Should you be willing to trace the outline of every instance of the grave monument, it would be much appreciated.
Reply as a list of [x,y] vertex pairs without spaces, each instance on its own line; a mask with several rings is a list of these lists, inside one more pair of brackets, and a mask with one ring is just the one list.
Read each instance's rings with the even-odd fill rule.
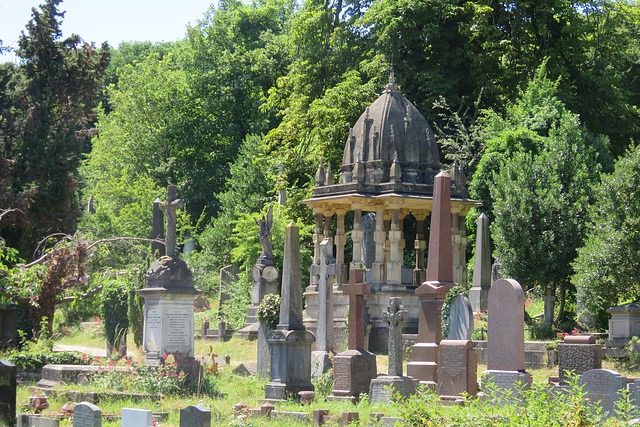
[[265,398],[269,400],[276,400],[283,401],[290,397],[297,398],[300,391],[312,391],[314,388],[311,382],[311,346],[315,340],[314,335],[304,329],[302,311],[302,289],[299,232],[297,225],[292,221],[286,227],[283,266],[283,278],[281,296],[280,320],[275,330],[270,331],[268,335],[268,341],[271,346],[271,362],[270,381],[265,387]]
[[474,312],[482,311],[486,311],[488,307],[488,294],[492,283],[491,276],[491,262],[490,241],[489,218],[483,213],[477,218],[477,238],[474,257],[474,269],[473,273],[472,286],[469,292],[470,301]]
[[167,221],[166,230],[166,254],[153,262],[147,272],[146,278],[147,282],[146,287],[137,291],[145,300],[143,347],[145,358],[148,363],[157,363],[163,354],[172,354],[177,355],[181,358],[189,358],[194,356],[194,299],[200,292],[194,289],[192,273],[185,262],[176,256],[176,210],[184,207],[184,202],[176,197],[176,186],[170,184],[167,189],[167,201],[160,205],[164,208]]
[[317,341],[316,342],[316,350],[311,353],[311,363],[312,375],[315,379],[332,368],[332,363],[331,358],[334,348],[333,299],[333,285],[336,275],[336,271],[335,258],[333,258],[333,245],[329,239],[324,239],[320,246],[320,259],[318,269],[319,273],[318,284],[318,308],[316,330]]
[[73,410],[73,427],[102,427],[102,414],[99,407],[89,402],[82,402],[77,404],[76,404]]
[[596,343],[595,337],[588,335],[570,335],[564,337],[563,342],[557,344],[558,356],[559,380],[560,385],[567,385],[571,375],[581,375],[590,370],[602,368],[602,345]]
[[426,280],[415,292],[420,298],[420,322],[418,332],[418,341],[413,347],[412,360],[407,366],[407,374],[434,388],[437,382],[437,372],[439,344],[442,339],[441,316],[442,307],[447,293],[454,286],[453,279],[450,190],[450,177],[445,173],[441,172],[435,177],[434,186],[433,211],[431,217],[431,228],[426,276]]
[[370,390],[370,402],[373,403],[391,402],[391,390],[401,396],[406,397],[414,394],[420,381],[410,377],[403,376],[403,356],[402,329],[408,318],[408,313],[403,307],[401,303],[401,298],[389,298],[389,305],[384,315],[385,320],[389,323],[388,375],[384,376],[379,376],[371,381]]
[[349,321],[348,350],[337,354],[334,358],[334,380],[332,395],[327,399],[345,399],[356,403],[360,394],[369,392],[371,380],[377,376],[376,359],[375,355],[364,350],[364,295],[370,294],[370,284],[364,282],[364,269],[350,269],[350,283],[343,286],[343,293],[349,296]]
[[517,399],[519,387],[527,388],[531,385],[533,378],[531,374],[526,372],[524,350],[524,295],[521,285],[514,279],[500,279],[493,283],[489,293],[487,335],[487,370],[483,374],[482,382],[492,382],[495,389],[497,399],[501,399],[504,394],[511,391],[510,401]]

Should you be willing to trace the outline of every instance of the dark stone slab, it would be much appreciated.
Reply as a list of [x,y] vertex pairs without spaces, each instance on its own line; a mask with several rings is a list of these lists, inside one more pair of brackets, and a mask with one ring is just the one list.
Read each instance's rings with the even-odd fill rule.
[[207,409],[199,405],[194,405],[180,410],[180,427],[211,427],[211,412]]
[[574,344],[573,343],[558,343],[559,380],[561,385],[568,384],[570,377],[570,372],[574,375],[581,375],[590,370],[602,368],[602,346],[599,344]]
[[338,354],[334,358],[334,383],[331,398],[351,397],[357,399],[361,393],[368,393],[369,391],[371,380],[377,377],[376,358],[374,354],[365,351],[355,350],[348,350]]
[[409,397],[415,393],[420,383],[417,379],[411,377],[399,376],[380,376],[371,381],[369,396],[370,403],[389,403],[393,401],[393,395],[398,395],[404,397]]
[[595,369],[586,372],[579,378],[578,384],[583,386],[582,391],[586,393],[586,397],[590,404],[599,406],[602,410],[602,414],[606,417],[615,416],[614,408],[616,403],[620,397],[618,392],[626,388],[627,384],[627,378],[622,376],[617,372],[611,370],[601,369]]
[[17,382],[16,380],[17,370],[16,366],[9,363],[8,361],[0,360],[0,423],[7,425],[15,425],[16,421],[16,394]]

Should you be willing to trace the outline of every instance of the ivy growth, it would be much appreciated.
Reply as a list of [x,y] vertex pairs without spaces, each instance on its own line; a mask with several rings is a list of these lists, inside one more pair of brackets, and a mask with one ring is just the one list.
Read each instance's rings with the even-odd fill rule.
[[258,306],[257,311],[257,317],[259,321],[263,323],[267,326],[269,330],[275,329],[276,326],[279,320],[280,312],[280,304],[281,300],[279,295],[275,294],[266,294],[263,299]]
[[451,321],[450,313],[452,304],[455,298],[459,295],[463,295],[468,297],[470,288],[471,286],[467,284],[458,284],[451,289],[447,294],[442,307],[441,313],[442,337],[446,337],[448,334]]

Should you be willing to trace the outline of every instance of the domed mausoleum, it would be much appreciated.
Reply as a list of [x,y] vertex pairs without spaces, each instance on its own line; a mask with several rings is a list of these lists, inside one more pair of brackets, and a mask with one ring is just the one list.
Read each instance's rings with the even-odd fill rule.
[[[417,333],[419,305],[414,291],[425,279],[425,250],[428,243],[423,231],[425,218],[431,213],[434,177],[441,171],[438,147],[432,130],[426,120],[413,104],[404,97],[395,83],[393,73],[383,92],[363,113],[350,131],[345,146],[339,182],[335,184],[330,164],[326,171],[321,163],[318,168],[312,198],[302,201],[315,211],[316,223],[313,239],[315,247],[310,286],[305,293],[307,303],[305,325],[314,330],[317,317],[317,275],[320,258],[320,243],[327,238],[334,244],[337,275],[334,287],[334,317],[337,329],[344,318],[348,302],[341,292],[342,284],[348,283],[348,267],[345,262],[345,213],[353,210],[352,248],[352,266],[367,266],[366,281],[371,284],[371,294],[366,296],[366,306],[370,345],[372,350],[386,348],[388,329],[381,313],[386,310],[390,297],[401,297],[404,305],[410,314],[410,320],[405,327],[405,333]],[[451,172],[451,194],[454,278],[455,283],[467,283],[466,254],[465,217],[468,211],[479,202],[469,199],[464,174],[455,166]],[[416,250],[415,269],[403,266],[406,241],[403,229],[404,218],[410,214],[415,218],[417,230],[413,246]],[[372,241],[366,242],[362,219],[367,212],[376,213]],[[374,253],[370,266],[363,259],[363,244]],[[336,215],[336,230],[332,231],[332,218]],[[334,334],[336,343],[344,339],[338,334]]]

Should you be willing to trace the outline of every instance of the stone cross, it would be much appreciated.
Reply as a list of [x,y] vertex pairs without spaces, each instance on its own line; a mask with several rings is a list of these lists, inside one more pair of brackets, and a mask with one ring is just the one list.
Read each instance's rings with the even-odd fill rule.
[[176,241],[177,216],[176,211],[184,208],[184,201],[181,199],[177,199],[177,189],[175,185],[169,185],[167,188],[167,201],[160,204],[161,208],[165,209],[165,213],[167,222],[166,231],[166,241],[165,245],[166,249],[166,255],[173,257],[175,256]]
[[388,361],[388,376],[403,376],[403,355],[402,332],[403,327],[408,319],[408,312],[401,303],[401,298],[395,297],[389,298],[389,305],[386,312],[383,312],[383,319],[389,324]]
[[364,332],[365,328],[364,319],[364,295],[370,294],[370,284],[364,282],[365,269],[351,269],[349,275],[350,283],[343,286],[343,295],[349,295],[349,326],[348,349],[361,351],[365,350],[364,339]]
[[[152,239],[157,240],[163,239],[164,235],[163,215],[161,207],[160,207],[163,203],[161,199],[157,198],[153,203],[152,230]],[[153,241],[151,246],[152,250],[152,254],[156,255],[156,251],[160,256],[164,256],[164,246],[162,243]]]
[[318,306],[317,329],[317,342],[316,346],[318,351],[326,351],[328,352],[333,350],[333,278],[337,273],[337,269],[333,255],[333,245],[329,239],[324,239],[320,245],[320,260],[318,284]]

